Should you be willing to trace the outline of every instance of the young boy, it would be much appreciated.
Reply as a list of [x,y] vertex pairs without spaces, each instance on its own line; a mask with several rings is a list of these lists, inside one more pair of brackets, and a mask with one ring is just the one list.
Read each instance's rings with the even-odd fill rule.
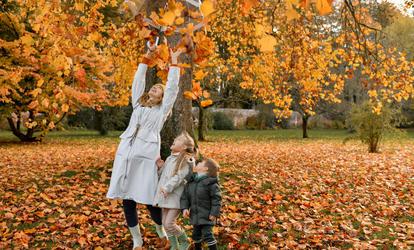
[[213,159],[206,159],[193,167],[193,173],[187,184],[181,197],[181,209],[183,209],[183,216],[187,218],[190,214],[190,220],[193,227],[193,232],[192,236],[196,250],[201,250],[203,241],[207,243],[209,249],[217,250],[217,242],[213,234],[213,228],[220,214],[221,202],[221,194],[218,182],[218,175],[219,165]]

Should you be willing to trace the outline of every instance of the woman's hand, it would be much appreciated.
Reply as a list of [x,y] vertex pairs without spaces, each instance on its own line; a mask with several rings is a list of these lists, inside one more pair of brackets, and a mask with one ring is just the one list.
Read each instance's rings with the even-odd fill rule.
[[170,49],[170,51],[172,62],[172,64],[177,64],[178,62],[178,58],[183,52],[184,51],[183,48],[178,48],[174,53],[172,49]]
[[184,210],[183,211],[183,217],[187,218],[188,216],[189,218],[190,212],[188,209],[186,209]]
[[164,188],[162,188],[161,187],[160,192],[163,196],[165,199],[168,195],[168,194]]
[[165,162],[164,163],[164,159],[163,161],[160,157],[158,159],[157,157],[156,164],[159,170],[160,169],[163,167],[163,166]]
[[147,57],[151,57],[151,56],[155,51],[157,47],[157,44],[155,43],[152,45],[148,46],[148,50],[146,54],[144,55]]

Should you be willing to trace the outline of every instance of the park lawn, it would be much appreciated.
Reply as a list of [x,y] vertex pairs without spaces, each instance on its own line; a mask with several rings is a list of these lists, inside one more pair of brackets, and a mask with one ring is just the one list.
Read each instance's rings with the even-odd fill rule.
[[[309,140],[300,140],[300,130],[269,130],[265,131],[214,131],[208,135],[208,142],[201,142],[200,147],[203,155],[218,160],[222,167],[220,178],[223,194],[223,215],[216,230],[221,249],[282,248],[380,248],[413,248],[414,228],[414,138],[411,130],[405,138],[387,138],[380,154],[368,154],[365,147],[358,142],[341,143],[348,133],[340,130],[311,130]],[[93,131],[51,132],[43,143],[25,144],[16,143],[8,133],[0,132],[0,223],[0,249],[29,247],[34,248],[97,248],[125,249],[131,247],[130,237],[126,228],[120,202],[107,200],[105,196],[109,180],[113,157],[117,146],[119,132],[112,132],[103,138]],[[155,237],[147,212],[143,209],[140,216],[144,226],[146,243],[151,244]]]

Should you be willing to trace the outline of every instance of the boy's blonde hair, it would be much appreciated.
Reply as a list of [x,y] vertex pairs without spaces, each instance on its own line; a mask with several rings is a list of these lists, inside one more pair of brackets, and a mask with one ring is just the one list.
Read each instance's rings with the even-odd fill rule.
[[185,149],[181,152],[180,153],[178,157],[176,167],[174,171],[174,175],[187,164],[187,162],[190,158],[195,156],[196,154],[195,144],[194,139],[188,134],[189,133],[185,131],[180,134],[177,138],[182,138],[185,146]]
[[220,168],[219,164],[214,160],[210,158],[205,158],[203,161],[205,165],[208,169],[207,175],[210,177],[218,177],[219,168]]

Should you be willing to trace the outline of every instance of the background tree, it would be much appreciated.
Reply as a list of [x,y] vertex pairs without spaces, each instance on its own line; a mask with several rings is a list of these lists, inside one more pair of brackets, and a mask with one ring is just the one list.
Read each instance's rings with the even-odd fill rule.
[[[0,71],[0,112],[6,116],[13,134],[23,141],[38,141],[49,130],[54,128],[65,116],[71,109],[75,109],[79,106],[89,106],[99,109],[103,103],[111,103],[114,85],[111,79],[112,63],[99,48],[105,45],[101,35],[103,15],[98,11],[106,5],[101,1],[97,1],[88,7],[81,3],[63,4],[59,2],[37,1],[13,1],[1,5],[0,22],[1,32],[0,43],[1,62]],[[41,132],[40,138],[34,132]]]

